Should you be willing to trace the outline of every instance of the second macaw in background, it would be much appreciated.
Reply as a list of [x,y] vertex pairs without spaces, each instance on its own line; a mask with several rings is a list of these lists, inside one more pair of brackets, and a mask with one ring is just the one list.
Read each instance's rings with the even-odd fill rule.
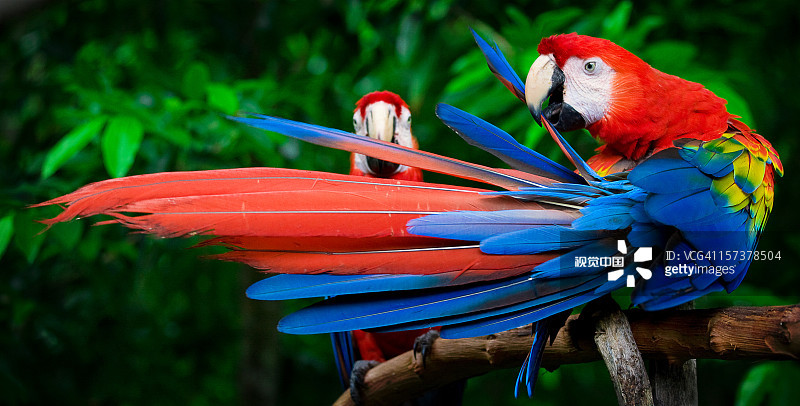
[[[376,333],[359,330],[331,333],[334,353],[342,384],[345,388],[349,388],[356,404],[362,404],[360,392],[366,372],[379,363],[413,349],[416,353],[418,349],[424,361],[433,339],[438,336],[438,327],[414,330],[382,333]],[[366,95],[357,102],[353,117],[355,134],[415,149],[419,146],[411,130],[411,114],[408,104],[398,95],[388,91],[376,91]],[[422,171],[418,168],[410,167],[374,158],[362,154],[352,153],[350,174],[364,177],[418,181],[422,181]],[[417,405],[460,405],[465,382],[461,381],[423,395],[415,401]],[[359,357],[352,352],[357,349]]]
[[[489,168],[337,130],[266,116],[234,119],[250,125],[382,160],[484,182],[504,191],[283,169],[259,168],[143,175],[100,182],[42,204],[67,204],[64,212],[47,223],[98,214],[112,215],[112,222],[165,237],[199,234],[216,236],[207,242],[231,248],[218,257],[285,274],[265,279],[247,290],[250,297],[267,300],[335,296],[285,317],[277,327],[286,333],[307,334],[366,329],[392,331],[441,326],[443,338],[475,337],[534,323],[534,344],[517,380],[531,395],[545,341],[556,330],[544,321],[627,285],[635,285],[631,302],[647,311],[669,308],[713,291],[734,290],[741,282],[754,256],[730,254],[754,251],[773,204],[774,173],[782,174],[782,165],[771,144],[727,112],[724,101],[700,85],[658,71],[634,55],[607,40],[572,34],[543,38],[525,85],[492,48],[484,49],[496,74],[527,104],[535,119],[544,125],[578,169],[579,175],[517,143],[508,133],[476,117],[444,104],[436,109],[440,118],[466,140],[500,157],[515,169]],[[599,155],[591,160],[598,172],[584,162],[557,132],[585,128],[605,144]],[[682,274],[671,271],[688,267],[713,271]],[[721,257],[688,255],[697,252],[723,252]],[[582,260],[608,258],[609,262]]]

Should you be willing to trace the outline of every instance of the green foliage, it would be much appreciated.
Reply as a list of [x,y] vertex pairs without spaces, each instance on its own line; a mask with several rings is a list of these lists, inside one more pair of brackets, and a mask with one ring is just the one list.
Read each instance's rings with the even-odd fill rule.
[[14,216],[13,214],[9,214],[0,219],[0,258],[5,251],[10,241],[13,234],[13,224]]
[[[703,83],[729,101],[729,108],[771,140],[783,158],[788,177],[777,181],[776,207],[759,248],[784,253],[781,261],[754,263],[743,286],[732,295],[712,295],[697,302],[702,306],[787,304],[797,301],[798,214],[788,202],[800,199],[792,177],[798,170],[792,159],[798,143],[787,120],[800,106],[792,91],[797,44],[793,2],[753,3],[707,2],[691,5],[681,0],[645,4],[631,1],[580,1],[566,8],[561,1],[472,2],[466,5],[452,1],[228,2],[148,2],[95,0],[83,2],[55,2],[3,21],[0,72],[0,160],[4,176],[0,182],[0,319],[8,334],[0,334],[0,389],[5,404],[225,404],[254,401],[243,388],[258,383],[261,402],[308,404],[327,403],[339,393],[326,336],[298,337],[275,333],[277,318],[302,304],[255,304],[242,297],[253,270],[196,257],[215,253],[209,249],[182,250],[197,241],[160,240],[131,234],[119,227],[90,227],[87,221],[59,224],[46,231],[36,220],[53,216],[58,208],[29,209],[25,206],[69,192],[89,182],[117,176],[176,170],[197,170],[260,165],[346,172],[347,154],[300,143],[229,122],[224,115],[259,112],[348,130],[353,103],[366,92],[388,88],[402,95],[414,111],[414,130],[423,149],[492,166],[502,162],[464,143],[434,118],[434,104],[444,101],[488,119],[532,147],[567,163],[542,129],[532,124],[528,111],[489,72],[466,27],[494,40],[524,78],[542,36],[571,31],[610,38],[634,52],[658,69]],[[795,367],[769,363],[757,365],[701,361],[701,404],[782,404],[798,372]],[[535,401],[546,405],[585,402],[590,391],[595,404],[616,404],[603,365],[574,365],[544,374]],[[510,404],[515,370],[477,378],[468,386],[468,404]],[[589,156],[597,143],[585,134],[567,134],[582,155]],[[259,377],[247,375],[255,342],[263,342]],[[440,175],[430,175],[431,182],[453,182]],[[742,382],[737,391],[729,382]]]
[[105,117],[100,116],[86,123],[75,128],[66,135],[51,149],[47,152],[42,169],[42,177],[46,178],[50,176],[68,160],[77,154],[95,138],[102,128],[106,121]]
[[739,387],[736,406],[783,405],[791,405],[796,403],[796,385],[800,378],[800,365],[787,363],[764,363],[751,368],[746,374]]
[[106,127],[102,137],[101,148],[105,166],[109,174],[113,177],[120,177],[125,176],[130,169],[141,144],[143,136],[143,129],[140,122],[134,118],[127,116],[119,116],[111,119]]

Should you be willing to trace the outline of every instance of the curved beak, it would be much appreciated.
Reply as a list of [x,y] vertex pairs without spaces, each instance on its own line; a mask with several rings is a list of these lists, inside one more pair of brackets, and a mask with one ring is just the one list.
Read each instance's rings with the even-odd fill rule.
[[370,107],[365,120],[367,136],[371,138],[388,142],[393,142],[397,123],[397,119],[391,110],[392,107],[387,104],[379,103]]
[[558,89],[563,93],[563,86],[565,78],[563,73],[550,56],[546,55],[541,55],[535,61],[531,67],[527,76],[525,86],[525,97],[526,103],[536,122],[541,126],[542,107],[543,103],[552,95],[563,98],[562,94],[555,94]]
[[[397,117],[392,112],[393,107],[387,104],[379,103],[371,106],[366,114],[365,121],[367,136],[374,139],[389,142],[395,142],[395,135],[397,128]],[[397,172],[400,165],[390,162],[367,156],[367,165],[374,174],[380,177],[387,177]]]
[[[543,118],[548,120],[559,131],[571,131],[586,127],[586,122],[583,116],[569,104],[564,102],[565,97],[564,88],[566,78],[563,72],[549,55],[541,55],[536,60],[530,70],[526,79],[525,96],[527,105],[535,120],[540,126]],[[542,108],[543,103],[549,99],[547,108]]]

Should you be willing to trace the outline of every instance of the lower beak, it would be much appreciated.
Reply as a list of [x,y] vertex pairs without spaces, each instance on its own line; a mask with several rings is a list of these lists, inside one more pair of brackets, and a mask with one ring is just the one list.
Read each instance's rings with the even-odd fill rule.
[[367,156],[367,164],[370,169],[375,176],[382,177],[388,177],[392,175],[398,171],[399,165],[396,163],[385,161],[371,157]]

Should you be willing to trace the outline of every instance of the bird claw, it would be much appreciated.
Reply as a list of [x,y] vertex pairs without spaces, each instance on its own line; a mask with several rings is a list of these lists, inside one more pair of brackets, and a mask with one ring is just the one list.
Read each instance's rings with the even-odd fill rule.
[[361,406],[365,404],[364,394],[363,392],[366,387],[365,378],[369,370],[380,364],[380,362],[372,360],[359,360],[354,363],[350,377],[350,396],[356,406]]
[[435,330],[430,330],[416,338],[413,347],[413,356],[415,361],[418,351],[421,355],[423,369],[426,365],[426,359],[432,350],[434,341],[440,337],[439,331]]

